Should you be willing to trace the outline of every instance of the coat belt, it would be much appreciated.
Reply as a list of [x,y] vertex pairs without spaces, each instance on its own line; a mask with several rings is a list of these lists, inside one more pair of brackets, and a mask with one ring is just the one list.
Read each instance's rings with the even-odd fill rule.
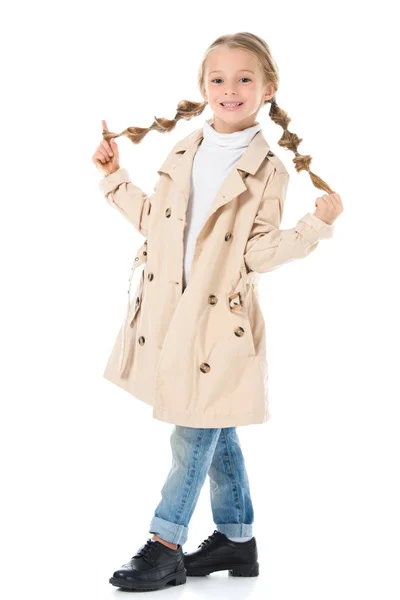
[[[121,337],[121,347],[119,365],[119,372],[122,372],[125,365],[126,333],[129,321],[129,317],[131,310],[131,282],[136,268],[146,262],[148,256],[143,252],[147,250],[147,239],[137,251],[131,269],[128,284],[127,310],[122,328]],[[137,297],[139,297],[139,303],[136,307],[136,298],[135,301],[135,315],[139,307],[140,302],[141,304],[141,289],[143,285],[143,270],[141,276],[137,290]]]

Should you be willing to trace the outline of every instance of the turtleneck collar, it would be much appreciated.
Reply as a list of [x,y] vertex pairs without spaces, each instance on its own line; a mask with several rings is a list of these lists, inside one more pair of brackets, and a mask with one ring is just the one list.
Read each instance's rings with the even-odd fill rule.
[[203,129],[203,144],[217,146],[223,148],[246,148],[254,136],[261,128],[261,124],[256,124],[243,130],[231,133],[219,133],[211,126],[213,122],[213,117],[204,122]]

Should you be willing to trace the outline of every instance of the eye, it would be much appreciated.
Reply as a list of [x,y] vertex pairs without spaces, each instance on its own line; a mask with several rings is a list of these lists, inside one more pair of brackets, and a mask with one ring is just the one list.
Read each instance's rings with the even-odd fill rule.
[[[211,83],[218,81],[222,81],[222,79],[220,78],[216,78],[210,81],[213,82]],[[252,81],[249,78],[245,77],[241,78],[242,79],[247,79],[248,81]]]

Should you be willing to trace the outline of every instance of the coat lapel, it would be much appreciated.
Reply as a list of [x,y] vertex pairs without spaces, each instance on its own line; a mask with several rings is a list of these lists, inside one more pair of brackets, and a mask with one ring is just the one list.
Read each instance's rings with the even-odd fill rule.
[[[249,188],[246,183],[247,175],[255,175],[269,151],[270,147],[260,130],[255,135],[242,155],[223,182],[209,210],[205,223],[218,208],[234,199]],[[182,211],[182,218],[186,213],[190,190],[191,172],[195,154],[203,138],[203,129],[200,128],[179,142],[157,171],[159,174],[166,173],[172,178],[177,189],[180,193],[180,207]]]

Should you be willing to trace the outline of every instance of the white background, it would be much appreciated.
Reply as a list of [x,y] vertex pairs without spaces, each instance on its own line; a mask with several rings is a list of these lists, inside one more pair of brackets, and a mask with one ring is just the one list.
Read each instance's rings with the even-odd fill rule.
[[[389,2],[228,2],[170,3],[98,2],[16,2],[2,10],[2,118],[1,253],[2,261],[1,360],[1,446],[3,491],[1,495],[1,596],[5,598],[110,598],[120,591],[107,580],[151,535],[147,530],[171,463],[169,438],[173,425],[152,419],[151,408],[101,377],[124,314],[130,265],[144,238],[107,203],[97,187],[100,175],[90,159],[101,138],[101,119],[106,119],[111,132],[131,126],[149,127],[155,116],[173,118],[179,100],[202,101],[196,78],[203,53],[218,35],[248,30],[266,39],[278,64],[282,82],[276,98],[292,119],[289,129],[303,138],[298,152],[313,155],[312,170],[341,195],[345,211],[335,223],[334,238],[322,241],[308,259],[292,262],[262,277],[259,288],[267,328],[271,420],[266,425],[238,428],[248,469],[255,512],[254,532],[259,548],[260,577],[236,579],[221,571],[206,578],[188,578],[186,585],[164,590],[168,597],[213,597],[327,600],[373,599],[398,600],[400,594],[399,449],[399,329],[398,52],[398,27]],[[209,108],[193,121],[180,121],[172,134],[149,133],[139,146],[118,137],[121,159],[135,184],[150,193],[157,179],[156,171],[175,142],[203,124],[211,115]],[[277,146],[283,131],[268,118],[269,104],[258,115],[265,137],[291,173],[282,228],[292,227],[313,205],[319,193],[305,172],[296,174],[292,153]],[[191,521],[185,551],[191,551],[214,530],[206,481]]]

